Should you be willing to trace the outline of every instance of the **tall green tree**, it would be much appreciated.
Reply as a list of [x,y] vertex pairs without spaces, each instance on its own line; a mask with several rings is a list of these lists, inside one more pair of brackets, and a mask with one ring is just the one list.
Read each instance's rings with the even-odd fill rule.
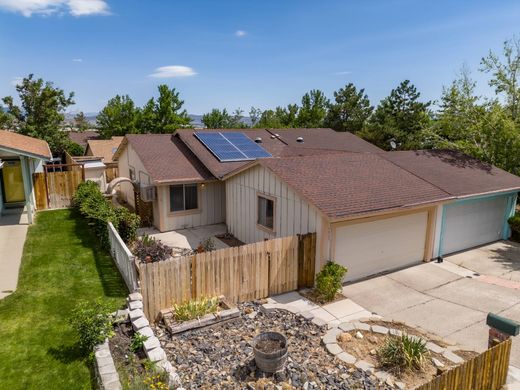
[[409,80],[405,80],[396,88],[391,91],[390,95],[382,100],[371,117],[367,125],[360,133],[362,137],[384,149],[390,149],[390,142],[393,141],[402,149],[406,149],[415,148],[417,141],[417,135],[430,124],[431,116],[429,109],[431,102],[421,102],[419,93],[416,88]]
[[202,121],[206,128],[244,128],[248,127],[243,121],[242,111],[239,109],[235,110],[233,114],[229,114],[226,109],[221,110],[217,109],[213,109],[210,113],[207,113],[202,116]]
[[328,112],[325,121],[325,126],[333,129],[337,131],[349,131],[355,133],[361,131],[374,109],[371,105],[364,89],[357,90],[354,84],[350,83],[334,92],[334,102],[330,104]]
[[316,128],[323,127],[325,118],[327,114],[327,110],[329,103],[329,101],[321,90],[311,90],[302,97],[301,104],[296,120],[298,126],[306,128]]
[[495,88],[496,94],[505,96],[506,106],[510,113],[513,120],[520,120],[520,39],[513,38],[504,42],[503,48],[502,59],[498,55],[490,51],[488,55],[481,60],[481,70],[486,73],[490,73],[492,76],[489,82],[490,86]]
[[82,132],[86,130],[90,127],[90,124],[84,114],[83,111],[79,111],[74,117],[73,122],[74,127],[79,131]]
[[127,95],[116,95],[114,98],[110,99],[106,106],[101,110],[97,117],[97,127],[102,138],[109,139],[113,136],[122,136],[129,134],[136,133],[136,125],[139,113],[132,99]]
[[14,100],[11,96],[7,96],[2,99],[7,111],[2,116],[7,119],[2,119],[3,125],[22,134],[45,140],[47,141],[53,153],[60,153],[64,150],[67,143],[67,139],[63,134],[61,130],[61,125],[64,120],[64,113],[66,108],[74,104],[74,93],[72,92],[67,95],[63,90],[57,87],[51,82],[46,82],[41,78],[35,79],[32,73],[19,82],[16,88],[21,105],[14,104]]
[[179,128],[183,128],[190,127],[191,120],[186,110],[183,110],[184,101],[180,99],[179,94],[175,88],[170,89],[166,84],[158,85],[159,95],[155,104],[155,133],[173,133]]
[[136,130],[139,133],[155,133],[157,130],[157,123],[156,106],[154,98],[150,98],[147,102],[138,112]]
[[255,127],[259,121],[260,119],[262,114],[262,110],[259,108],[252,107],[250,108],[249,115],[251,122],[251,127]]
[[255,126],[259,128],[287,128],[294,127],[298,126],[297,120],[299,109],[298,105],[294,104],[290,104],[284,108],[279,106],[272,110],[265,110],[261,115]]

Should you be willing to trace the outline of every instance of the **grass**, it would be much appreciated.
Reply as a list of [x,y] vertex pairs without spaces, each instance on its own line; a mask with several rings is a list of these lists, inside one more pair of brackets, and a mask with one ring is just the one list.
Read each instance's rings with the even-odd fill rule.
[[109,254],[100,247],[99,243],[82,218],[71,210],[57,210],[38,213],[35,225],[30,226],[25,244],[17,291],[0,301],[0,389],[91,389],[95,387],[91,366],[79,350],[77,336],[68,323],[70,312],[79,301],[100,298],[115,309],[123,304],[127,290]]

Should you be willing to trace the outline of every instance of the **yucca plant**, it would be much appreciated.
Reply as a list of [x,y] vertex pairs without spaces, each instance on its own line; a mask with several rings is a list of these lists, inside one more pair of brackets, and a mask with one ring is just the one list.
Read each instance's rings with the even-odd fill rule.
[[399,372],[404,369],[412,369],[421,370],[429,353],[428,349],[426,347],[426,342],[419,338],[412,337],[404,333],[401,337],[388,337],[383,345],[377,351],[377,355],[382,366],[387,367],[395,371]]
[[173,308],[174,312],[175,320],[179,322],[186,321],[202,317],[206,314],[218,312],[219,306],[219,301],[218,297],[204,297],[197,300],[193,300],[180,304],[173,304]]

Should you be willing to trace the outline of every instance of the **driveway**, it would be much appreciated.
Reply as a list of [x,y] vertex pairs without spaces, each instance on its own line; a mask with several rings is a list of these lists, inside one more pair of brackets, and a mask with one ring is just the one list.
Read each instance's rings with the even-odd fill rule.
[[[491,312],[520,322],[520,245],[510,242],[499,242],[445,258],[444,264],[426,263],[389,274],[345,286],[342,293],[366,309],[387,318],[398,320],[427,330],[454,342],[482,352],[487,348],[488,328],[485,323],[487,314]],[[520,338],[513,340],[511,364],[520,368]]]

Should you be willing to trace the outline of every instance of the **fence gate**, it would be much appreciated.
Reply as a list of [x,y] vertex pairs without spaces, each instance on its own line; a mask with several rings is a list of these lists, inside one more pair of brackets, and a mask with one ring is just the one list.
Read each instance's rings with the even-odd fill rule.
[[[71,206],[71,202],[74,195],[79,184],[85,181],[84,169],[81,164],[57,164],[55,165],[44,165],[44,173],[34,173],[33,178],[36,206],[37,210],[66,208]],[[59,171],[55,170],[60,168],[69,170]]]
[[316,233],[307,233],[309,234],[298,235],[298,288],[309,287],[313,287],[314,283],[316,248]]

